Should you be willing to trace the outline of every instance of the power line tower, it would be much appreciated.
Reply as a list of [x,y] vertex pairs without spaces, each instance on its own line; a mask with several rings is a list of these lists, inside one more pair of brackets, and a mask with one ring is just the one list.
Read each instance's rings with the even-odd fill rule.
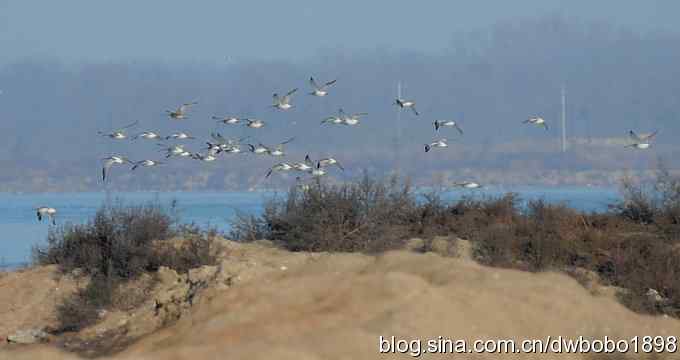
[[566,125],[566,90],[563,84],[561,91],[561,106],[562,104],[561,113],[561,149],[562,153],[566,153],[567,149]]

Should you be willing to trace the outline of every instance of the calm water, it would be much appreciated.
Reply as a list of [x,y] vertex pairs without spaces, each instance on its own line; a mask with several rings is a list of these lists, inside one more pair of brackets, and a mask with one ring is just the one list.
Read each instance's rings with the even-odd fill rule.
[[[0,193],[0,267],[15,267],[29,260],[32,246],[45,242],[48,229],[48,222],[38,223],[33,209],[44,204],[59,209],[57,223],[81,223],[87,221],[107,199],[106,193],[10,194]],[[138,192],[136,193],[118,193],[110,195],[111,200],[122,200],[124,204],[142,204],[152,202],[159,202],[163,205],[168,205],[176,199],[182,222],[192,222],[204,226],[209,225],[228,232],[230,220],[237,211],[255,214],[261,212],[264,203],[274,193],[245,192]],[[449,193],[446,197],[454,200],[465,195],[480,197],[489,196],[499,196],[509,192],[517,192],[523,200],[543,199],[555,203],[563,202],[574,208],[587,211],[603,211],[620,196],[614,188],[576,187],[544,188],[530,187],[504,187],[498,186],[475,191],[462,190]]]

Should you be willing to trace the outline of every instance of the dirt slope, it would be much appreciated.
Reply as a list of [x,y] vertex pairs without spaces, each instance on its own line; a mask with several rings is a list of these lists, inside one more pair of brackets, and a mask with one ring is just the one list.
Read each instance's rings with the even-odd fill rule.
[[81,284],[70,276],[61,276],[57,271],[56,266],[45,266],[13,272],[3,274],[0,278],[0,342],[4,340],[11,332],[18,329],[54,326],[56,321],[55,306],[65,297],[74,293]]
[[[355,254],[313,254],[291,253],[265,246],[228,243],[231,259],[222,265],[223,270],[231,273],[229,285],[213,286],[204,292],[197,303],[174,325],[142,338],[114,358],[121,359],[345,359],[413,358],[409,355],[378,355],[378,337],[382,335],[408,339],[415,338],[427,339],[439,336],[468,339],[543,338],[548,335],[626,338],[636,335],[680,335],[680,321],[667,318],[642,316],[632,313],[609,297],[593,295],[570,277],[554,273],[533,274],[516,271],[487,268],[466,260],[402,251],[375,257]],[[43,345],[0,351],[0,359],[45,359],[74,358]],[[591,355],[526,355],[505,355],[504,358],[568,359],[595,358]],[[495,358],[499,355],[453,355],[429,354],[423,358]],[[628,358],[649,358],[638,354],[629,354]],[[660,358],[680,358],[676,355]]]

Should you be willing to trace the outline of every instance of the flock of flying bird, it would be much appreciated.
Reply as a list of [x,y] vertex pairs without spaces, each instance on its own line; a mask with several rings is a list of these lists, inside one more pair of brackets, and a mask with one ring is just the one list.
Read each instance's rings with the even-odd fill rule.
[[[207,146],[205,153],[188,151],[183,144],[158,143],[167,158],[189,158],[206,162],[216,161],[219,154],[244,154],[242,147],[250,136],[237,139],[227,139],[218,132],[211,132],[211,141],[206,141]],[[332,157],[324,158],[314,161],[307,154],[302,161],[292,162],[280,162],[274,165],[266,172],[265,179],[275,172],[295,171],[315,177],[326,176],[328,167],[333,166],[345,171],[338,160]],[[165,163],[161,161],[150,159],[134,161],[123,155],[112,155],[103,159],[102,181],[106,182],[108,172],[113,166],[129,164],[133,171],[141,167],[154,167]],[[245,143],[249,152],[256,155],[266,155],[274,157],[285,157],[284,146],[295,139],[291,138],[273,146],[260,144]],[[369,114],[365,113],[346,114],[341,107],[336,115],[327,117],[321,121],[321,125],[337,125],[354,126],[359,125],[361,117]],[[259,129],[265,127],[266,123],[259,119],[230,116],[211,116],[218,123],[226,125],[243,125],[251,129]],[[156,141],[189,140],[196,139],[185,132],[177,132],[165,137],[154,131],[145,131],[132,137],[132,140],[142,139]],[[299,90],[295,88],[281,96],[275,92],[272,98],[273,102],[270,107],[282,111],[293,109],[292,96]],[[657,131],[650,134],[637,134],[631,130],[629,135],[633,142],[625,146],[640,149],[648,149]],[[173,110],[166,110],[167,116],[174,121],[187,119],[190,108],[199,103],[194,101],[183,104]],[[309,81],[312,91],[308,94],[317,97],[328,96],[330,87],[338,80],[334,80],[319,84],[311,76]],[[139,124],[136,122],[111,132],[99,132],[99,135],[115,140],[129,139],[126,130]],[[35,209],[39,222],[47,216],[54,225],[57,209],[50,207],[42,206]],[[436,132],[446,127],[454,128],[461,136],[464,132],[455,120],[435,120],[433,124]],[[420,115],[416,108],[416,101],[396,98],[394,104],[403,110],[409,110],[416,116]],[[436,148],[448,148],[448,138],[440,138],[423,146],[426,153]],[[533,116],[523,121],[523,123],[542,127],[547,131],[549,126],[541,116]],[[470,189],[475,189],[483,187],[480,183],[473,181],[462,181],[454,184],[454,186]],[[297,180],[302,179],[298,175]]]
[[[165,153],[165,158],[178,157],[185,157],[207,162],[216,161],[219,154],[239,154],[247,152],[242,146],[247,144],[247,151],[256,155],[266,155],[274,157],[284,157],[286,153],[283,146],[295,140],[292,138],[272,146],[262,144],[244,143],[249,137],[237,139],[227,139],[218,132],[212,132],[204,153],[188,151],[183,144],[173,144],[159,143]],[[302,162],[280,162],[271,167],[264,178],[268,178],[273,172],[279,172],[295,170],[315,177],[327,175],[326,167],[335,166],[344,171],[337,159],[330,157],[314,161],[307,155]],[[114,165],[132,164],[131,171],[141,167],[153,167],[165,163],[161,161],[148,159],[139,161],[132,161],[128,157],[120,155],[113,155],[103,159],[102,181],[106,181],[108,172]],[[267,126],[263,120],[251,118],[242,118],[234,116],[211,116],[217,123],[228,125],[243,125],[251,129],[259,129]],[[139,139],[154,140],[181,140],[194,139],[194,137],[184,132],[180,132],[164,137],[153,131],[146,131],[132,137],[133,140]],[[270,107],[283,111],[293,109],[292,96],[299,90],[295,88],[284,95],[273,94],[273,103]],[[188,112],[191,106],[197,105],[197,101],[181,104],[176,110],[166,110],[168,117],[175,120],[182,120],[188,118]],[[326,96],[331,85],[335,84],[336,80],[330,81],[320,85],[311,77],[309,81],[313,90],[310,95],[321,97]],[[117,140],[127,139],[126,129],[136,126],[136,122],[109,133],[99,132],[100,135]],[[335,123],[350,125],[358,124],[358,117],[365,114],[346,115],[340,110]],[[325,120],[321,123],[334,123],[330,118]]]

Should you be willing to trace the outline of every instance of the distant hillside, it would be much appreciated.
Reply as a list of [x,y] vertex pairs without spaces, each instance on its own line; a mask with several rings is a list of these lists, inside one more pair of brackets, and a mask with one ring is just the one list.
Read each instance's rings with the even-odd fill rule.
[[[627,168],[648,169],[652,160],[661,157],[672,167],[679,167],[674,144],[680,129],[679,47],[680,35],[669,33],[640,34],[605,25],[570,21],[556,16],[515,23],[503,23],[475,33],[452,33],[451,41],[437,55],[377,48],[360,52],[322,51],[318,57],[301,62],[257,61],[218,64],[133,62],[66,65],[48,61],[29,60],[0,67],[0,189],[15,191],[99,189],[100,158],[117,152],[135,159],[160,158],[153,141],[117,142],[97,135],[97,131],[109,131],[137,120],[141,122],[130,133],[153,129],[165,135],[182,129],[198,137],[187,145],[191,151],[200,151],[212,130],[230,137],[252,136],[248,141],[275,144],[295,135],[287,150],[299,158],[309,153],[317,157],[335,155],[353,171],[389,172],[396,167],[396,153],[401,155],[403,168],[427,181],[444,168],[498,169],[513,163],[512,171],[522,173],[536,169],[573,169],[610,172]],[[244,156],[207,165],[182,161],[178,164],[130,175],[114,175],[116,186],[127,189],[190,188],[247,188],[257,184],[276,159],[256,160]],[[567,86],[568,136],[582,145],[582,139],[591,139],[589,145],[598,146],[598,139],[625,137],[630,128],[644,133],[659,129],[658,146],[647,155],[630,156],[630,152],[614,146],[602,156],[577,148],[566,157],[559,155],[560,88]],[[368,112],[357,128],[321,126],[320,120],[342,108],[349,112]],[[404,111],[401,116],[401,139],[397,139],[396,108],[393,104],[398,80],[403,84],[403,96],[417,100],[420,117]],[[263,118],[269,126],[258,130],[216,124],[211,115],[228,115]],[[273,92],[282,93],[296,87],[301,89],[292,97],[295,108],[284,114],[268,108]],[[308,97],[310,75],[322,80],[339,79],[328,97]],[[164,111],[193,100],[200,102],[185,121],[170,121]],[[422,144],[446,136],[462,147],[425,155]],[[435,134],[432,122],[437,119],[457,119],[466,133],[461,137],[445,129]],[[548,131],[520,124],[530,115],[543,115],[550,125]],[[510,152],[495,151],[505,143]]]

